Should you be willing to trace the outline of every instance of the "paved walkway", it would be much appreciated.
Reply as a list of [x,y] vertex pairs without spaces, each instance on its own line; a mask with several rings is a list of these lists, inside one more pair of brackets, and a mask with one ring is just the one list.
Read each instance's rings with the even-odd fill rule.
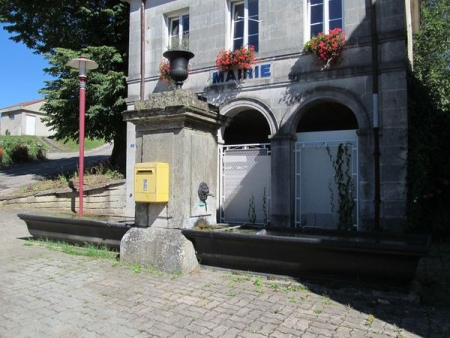
[[[47,160],[27,163],[0,168],[0,194],[6,194],[20,187],[36,181],[41,180],[45,177],[53,177],[77,170],[79,162],[79,152],[72,153],[47,153]],[[93,163],[106,160],[109,158],[112,151],[113,145],[106,144],[95,149],[85,152],[85,167]]]
[[[28,245],[24,239],[29,235],[25,224],[16,217],[16,212],[0,210],[0,337],[193,337],[446,337],[450,336],[450,307],[443,308],[418,304],[413,296],[390,289],[379,291],[351,287],[329,282],[303,284],[288,278],[279,278],[207,268],[202,268],[192,274],[181,276],[151,272],[142,268],[126,266],[114,261],[69,255],[37,245]],[[439,251],[421,263],[422,278],[437,284],[448,276],[450,251]],[[437,269],[440,273],[431,275]]]

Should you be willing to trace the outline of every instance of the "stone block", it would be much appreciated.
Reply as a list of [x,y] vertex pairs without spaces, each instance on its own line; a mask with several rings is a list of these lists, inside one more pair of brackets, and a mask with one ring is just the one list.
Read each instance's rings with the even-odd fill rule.
[[381,176],[383,180],[384,183],[394,183],[399,184],[399,187],[403,187],[405,186],[406,178],[406,163],[404,164],[390,163],[386,163],[381,166]]
[[133,228],[128,231],[122,239],[120,249],[120,258],[122,262],[147,266],[156,268],[162,271],[172,273],[188,273],[196,269],[198,265],[193,244],[182,235],[181,231],[177,229],[151,228]]

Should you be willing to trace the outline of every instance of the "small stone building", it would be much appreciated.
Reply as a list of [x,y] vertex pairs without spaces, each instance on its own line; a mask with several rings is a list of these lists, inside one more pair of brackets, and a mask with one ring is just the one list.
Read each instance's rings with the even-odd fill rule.
[[36,100],[19,103],[18,104],[0,109],[0,135],[11,135],[20,136],[24,135],[41,136],[51,136],[53,133],[45,124],[43,120],[47,114],[41,108],[44,104],[46,100],[40,99],[41,100]]
[[[217,136],[217,191],[212,192],[217,199],[217,222],[266,223],[277,226],[333,228],[339,226],[345,212],[354,227],[360,230],[379,228],[400,230],[406,217],[407,103],[407,73],[412,27],[417,14],[417,2],[410,0],[242,0],[183,0],[173,1],[127,0],[130,4],[130,31],[128,93],[128,109],[133,110],[137,101],[146,100],[151,94],[174,89],[159,78],[159,66],[168,47],[180,41],[196,55],[190,61],[190,74],[182,89],[193,92],[217,107],[220,114],[229,117],[229,123],[220,129]],[[305,43],[321,31],[326,32],[339,26],[346,35],[346,44],[338,61],[325,70],[304,47]],[[245,76],[235,68],[223,73],[216,68],[217,54],[223,50],[234,50],[242,45],[255,47],[257,61]],[[128,124],[128,205],[133,206],[133,165],[142,159],[136,147],[136,134],[133,124]]]

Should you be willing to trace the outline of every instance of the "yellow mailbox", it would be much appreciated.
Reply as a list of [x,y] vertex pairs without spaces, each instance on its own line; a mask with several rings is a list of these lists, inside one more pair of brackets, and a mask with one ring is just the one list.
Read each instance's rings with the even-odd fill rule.
[[145,163],[139,163],[135,164],[135,184],[134,186],[135,202],[168,202],[169,198],[169,163],[153,162],[147,162]]

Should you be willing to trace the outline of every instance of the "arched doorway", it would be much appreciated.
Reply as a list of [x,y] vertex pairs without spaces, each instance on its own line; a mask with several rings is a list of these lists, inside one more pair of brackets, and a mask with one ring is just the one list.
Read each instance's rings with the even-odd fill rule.
[[268,223],[270,198],[270,148],[269,137],[271,133],[271,128],[265,116],[259,110],[248,108],[237,107],[227,114],[232,119],[223,132],[223,138],[224,144],[220,146],[220,221],[228,223],[247,223],[264,224]]
[[349,108],[342,104],[334,102],[321,102],[311,105],[298,122],[295,147],[295,227],[336,228],[351,229],[358,226],[358,140],[356,132],[358,128],[358,123],[354,114]]
[[358,123],[354,114],[349,108],[341,104],[333,102],[323,102],[312,106],[308,110],[302,117],[297,126],[297,133],[307,132],[331,131],[336,130],[354,130],[358,129]]
[[267,143],[269,142],[270,128],[265,117],[258,111],[254,110],[245,110],[233,116],[229,125],[225,129],[223,138],[226,145],[242,144]]

